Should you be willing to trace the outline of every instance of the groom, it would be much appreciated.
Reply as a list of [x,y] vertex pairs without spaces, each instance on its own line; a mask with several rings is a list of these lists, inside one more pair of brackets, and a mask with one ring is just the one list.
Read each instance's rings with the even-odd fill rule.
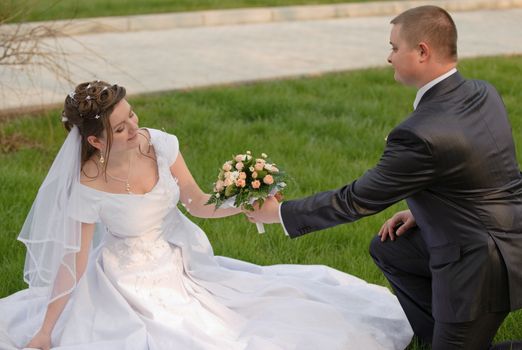
[[[388,135],[384,152],[378,164],[355,181],[339,189],[316,194],[304,199],[284,202],[280,206],[275,199],[267,201],[262,209],[249,214],[252,221],[270,223],[281,222],[287,233],[292,238],[374,214],[405,198],[410,210],[398,213],[385,223],[370,245],[370,253],[393,287],[416,335],[435,350],[464,349],[488,349],[497,330],[509,311],[522,308],[522,177],[517,163],[511,130],[504,105],[496,90],[486,82],[466,80],[457,71],[457,31],[451,16],[443,9],[433,6],[421,6],[404,12],[392,20],[390,43],[393,49],[387,60],[395,69],[395,81],[418,88],[411,114]],[[513,349],[522,349],[521,343],[513,343]],[[496,349],[509,348],[498,345]]]

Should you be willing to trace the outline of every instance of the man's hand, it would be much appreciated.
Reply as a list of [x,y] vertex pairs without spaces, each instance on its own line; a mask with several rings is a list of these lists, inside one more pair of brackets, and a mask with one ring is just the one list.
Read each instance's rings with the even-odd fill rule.
[[383,242],[389,237],[392,241],[396,239],[395,235],[399,236],[408,230],[416,226],[416,222],[410,210],[406,210],[404,211],[398,212],[391,218],[386,221],[380,229],[378,234]]
[[267,197],[261,209],[258,204],[254,204],[254,211],[246,211],[245,213],[249,220],[254,223],[264,223],[268,224],[280,222],[279,212],[279,208],[280,204],[276,198],[272,197]]

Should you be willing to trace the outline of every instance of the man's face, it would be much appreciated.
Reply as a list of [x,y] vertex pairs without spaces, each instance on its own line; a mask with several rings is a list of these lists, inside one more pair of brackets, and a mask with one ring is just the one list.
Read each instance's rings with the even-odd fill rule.
[[393,67],[395,71],[394,76],[396,81],[409,86],[416,86],[419,64],[419,51],[415,48],[411,48],[400,36],[401,24],[397,24],[392,27],[390,36],[391,52],[388,57],[388,61]]

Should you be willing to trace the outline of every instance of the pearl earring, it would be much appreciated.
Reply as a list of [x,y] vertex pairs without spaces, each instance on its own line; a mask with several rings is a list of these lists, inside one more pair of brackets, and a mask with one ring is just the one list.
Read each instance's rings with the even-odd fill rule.
[[104,165],[105,160],[101,152],[100,151],[100,156],[99,161],[101,165]]

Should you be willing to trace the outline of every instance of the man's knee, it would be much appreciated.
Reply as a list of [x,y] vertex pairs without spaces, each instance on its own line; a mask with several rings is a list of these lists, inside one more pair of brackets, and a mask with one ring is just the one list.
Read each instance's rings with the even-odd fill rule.
[[382,241],[380,236],[376,235],[371,241],[369,247],[369,252],[377,266],[382,269],[393,267],[402,262],[406,258],[413,256],[411,249],[413,248],[404,237],[398,237],[393,241],[389,239]]
[[371,241],[369,247],[369,252],[374,261],[379,265],[383,258],[385,253],[384,252],[384,248],[385,243],[380,241],[381,240],[380,236],[376,235]]

